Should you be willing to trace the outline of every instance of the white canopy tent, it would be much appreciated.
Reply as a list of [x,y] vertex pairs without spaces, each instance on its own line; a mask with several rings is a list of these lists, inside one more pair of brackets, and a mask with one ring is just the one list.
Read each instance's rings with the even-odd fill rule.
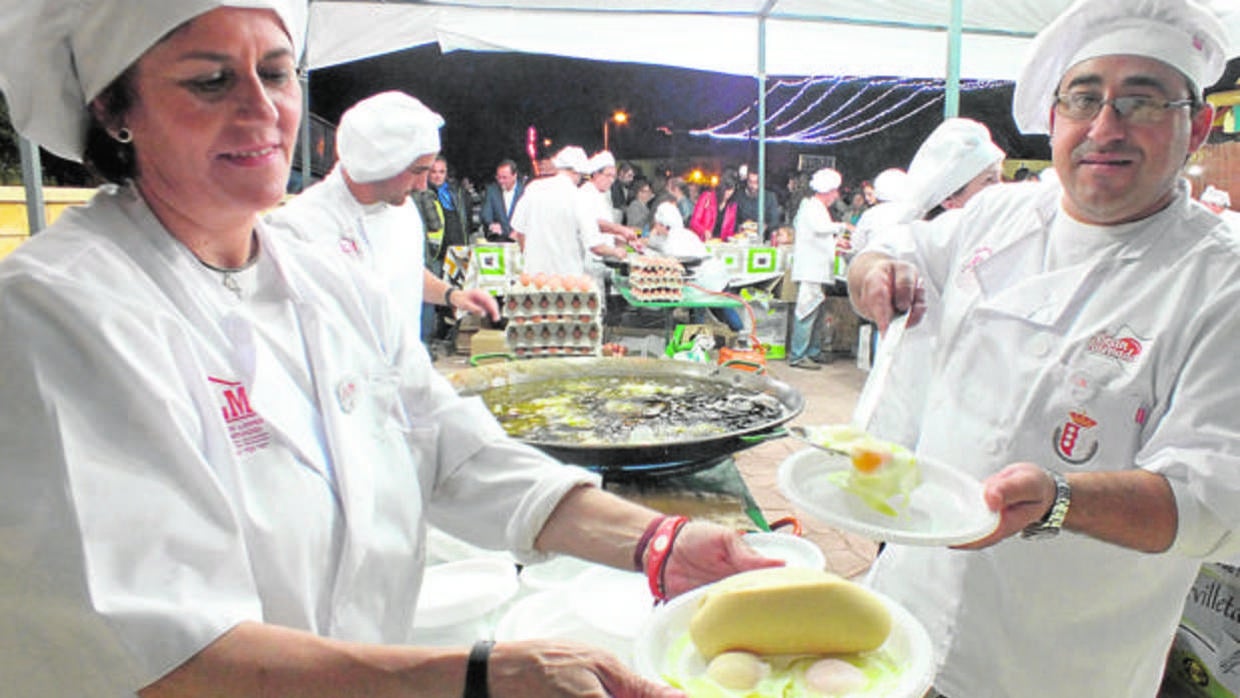
[[[434,42],[445,52],[457,50],[529,52],[599,60],[655,64],[754,77],[763,83],[768,75],[898,76],[943,79],[947,81],[946,113],[955,115],[959,79],[1015,79],[1027,42],[1072,0],[726,0],[311,0],[305,66],[309,71]],[[37,149],[23,147],[23,173],[32,215],[31,230],[42,228]],[[1240,49],[1240,0],[1202,0],[1220,15],[1231,31],[1232,46]],[[764,159],[765,90],[759,89],[759,169]],[[309,147],[303,157],[303,171],[308,171]]]
[[[313,0],[305,66],[312,70],[434,42],[445,52],[457,50],[539,53],[587,59],[663,65],[754,77],[758,82],[758,173],[765,182],[766,75],[820,75],[893,76],[946,80],[945,116],[957,115],[960,78],[1013,80],[1018,75],[1027,42],[1073,0],[715,0],[415,0],[409,1]],[[1240,48],[1240,0],[1203,0],[1224,18],[1232,32],[1232,45]],[[303,149],[302,172],[309,171],[309,145]],[[765,187],[759,187],[759,211],[764,208]]]

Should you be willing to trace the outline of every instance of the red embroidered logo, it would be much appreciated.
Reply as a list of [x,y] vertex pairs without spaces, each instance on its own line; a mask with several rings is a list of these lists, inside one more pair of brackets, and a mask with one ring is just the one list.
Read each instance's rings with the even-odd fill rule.
[[251,406],[244,385],[238,382],[208,376],[209,382],[215,385],[220,399],[221,413],[226,424],[237,455],[244,456],[265,448],[270,444],[271,436],[265,421]]
[[1110,335],[1104,332],[1100,332],[1092,337],[1087,345],[1086,352],[1107,358],[1111,358],[1128,363],[1135,362],[1144,350],[1141,341],[1132,336],[1122,337]]
[[971,291],[977,288],[977,278],[974,272],[975,268],[987,259],[993,254],[993,250],[988,247],[982,247],[975,250],[970,258],[961,265],[959,272],[956,277],[956,286],[962,290]]
[[1074,412],[1069,412],[1069,418],[1060,426],[1055,429],[1054,435],[1055,449],[1060,458],[1070,463],[1081,464],[1091,459],[1096,453],[1099,447],[1095,434],[1091,429],[1099,423],[1082,412]]
[[339,240],[339,245],[341,252],[348,256],[360,256],[361,252],[360,248],[356,240],[350,237],[341,237]]

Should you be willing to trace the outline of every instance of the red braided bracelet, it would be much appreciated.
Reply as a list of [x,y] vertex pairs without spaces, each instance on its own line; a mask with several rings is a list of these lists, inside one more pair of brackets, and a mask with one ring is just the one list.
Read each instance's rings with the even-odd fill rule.
[[682,529],[689,521],[688,517],[682,516],[668,516],[660,519],[649,542],[649,556],[645,562],[644,568],[651,593],[657,602],[665,602],[668,598],[665,586],[665,569],[676,538]]

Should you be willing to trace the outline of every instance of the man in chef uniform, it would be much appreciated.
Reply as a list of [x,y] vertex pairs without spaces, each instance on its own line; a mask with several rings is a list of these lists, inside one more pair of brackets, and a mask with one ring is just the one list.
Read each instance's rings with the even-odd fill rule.
[[428,170],[439,152],[442,118],[413,97],[398,91],[387,91],[362,100],[342,114],[336,137],[338,163],[327,177],[267,216],[267,223],[305,239],[317,241],[362,264],[394,297],[399,307],[406,311],[415,330],[420,328],[423,300],[499,320],[498,303],[483,289],[456,289],[423,267],[424,231],[420,217],[408,194],[416,188],[425,188]]
[[585,273],[585,248],[578,231],[577,188],[582,176],[589,173],[589,159],[583,149],[577,146],[566,146],[553,156],[552,163],[556,170],[554,175],[534,180],[527,187],[525,195],[518,201],[512,217],[513,234],[520,244],[524,257],[524,270],[531,273],[566,274],[579,275]]
[[1240,247],[1218,218],[1192,199],[1180,169],[1209,133],[1213,110],[1202,101],[1202,90],[1220,78],[1226,57],[1226,30],[1211,12],[1187,0],[1080,0],[1035,38],[1014,92],[1014,116],[1026,133],[1049,133],[1059,185],[992,186],[979,193],[951,226],[864,254],[850,268],[849,282],[858,309],[884,329],[898,311],[918,313],[917,284],[933,285],[941,297],[941,318],[917,453],[984,481],[984,504],[1001,516],[997,530],[960,549],[890,545],[876,562],[870,582],[911,610],[931,632],[939,666],[935,688],[946,696],[1064,696],[1155,697],[1184,600],[1202,560],[1236,559],[1240,525],[1240,358],[1233,344],[1240,331]]
[[798,286],[788,364],[792,367],[813,370],[819,370],[819,363],[827,360],[822,348],[822,331],[823,315],[826,310],[826,286],[834,284],[834,272],[837,237],[852,226],[832,220],[829,206],[838,199],[841,175],[833,169],[825,168],[815,172],[810,181],[810,188],[815,194],[802,200],[794,221],[795,232],[792,265],[792,279]]

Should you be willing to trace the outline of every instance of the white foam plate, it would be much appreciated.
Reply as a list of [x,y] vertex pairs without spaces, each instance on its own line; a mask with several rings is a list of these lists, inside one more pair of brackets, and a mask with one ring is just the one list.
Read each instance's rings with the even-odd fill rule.
[[766,557],[783,560],[787,566],[824,570],[826,563],[825,555],[819,547],[810,541],[790,534],[777,532],[752,532],[744,534],[743,539],[758,552]]
[[1000,522],[998,514],[989,510],[983,499],[981,482],[967,474],[929,458],[917,456],[922,482],[911,492],[908,507],[897,516],[888,516],[867,506],[861,498],[842,489],[830,480],[830,474],[853,467],[845,455],[836,456],[818,449],[809,448],[791,455],[781,463],[778,472],[778,486],[781,492],[800,509],[828,524],[875,540],[912,545],[933,546],[957,545],[978,540],[992,532]]
[[482,617],[498,608],[513,597],[518,589],[516,567],[509,561],[492,557],[487,557],[444,563],[426,568],[419,597],[414,624],[415,628],[443,627],[466,622]]
[[494,628],[494,640],[499,641],[510,641],[544,639],[579,642],[609,651],[631,666],[633,638],[620,636],[601,630],[578,616],[570,605],[565,603],[564,593],[555,589],[537,592],[519,599],[511,605],[501,617]]
[[[681,658],[683,664],[679,667],[670,666],[669,649],[687,632],[689,623],[707,586],[689,592],[656,609],[639,633],[634,649],[634,666],[637,671],[650,679],[662,682],[665,674],[682,674],[687,667],[705,672],[706,661],[692,649]],[[928,633],[917,619],[895,601],[880,593],[872,592],[881,599],[891,613],[893,624],[891,633],[879,650],[888,653],[896,663],[904,668],[896,686],[887,685],[883,686],[882,698],[921,698],[930,687],[934,678],[934,666],[932,645]],[[850,698],[879,698],[868,694],[850,694]]]

